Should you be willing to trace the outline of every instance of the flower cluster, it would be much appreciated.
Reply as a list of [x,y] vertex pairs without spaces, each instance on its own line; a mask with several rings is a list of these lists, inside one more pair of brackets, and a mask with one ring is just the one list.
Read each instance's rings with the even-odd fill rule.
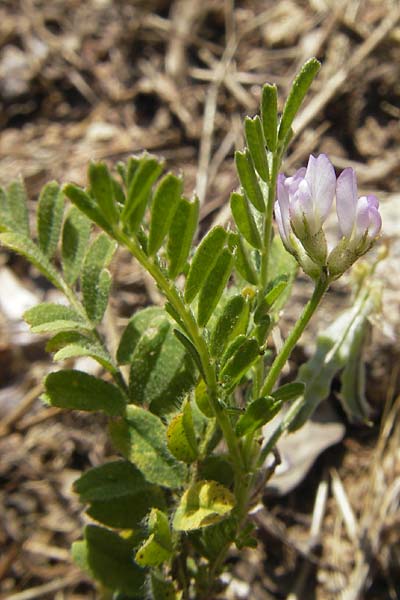
[[[300,169],[291,177],[279,175],[277,185],[277,200],[275,204],[275,215],[282,240],[287,250],[294,255],[306,273],[316,279],[324,269],[332,280],[338,277],[353,264],[356,260],[370,249],[381,229],[381,219],[378,199],[373,195],[358,197],[356,175],[352,168],[346,168],[337,179],[334,168],[326,155],[322,154],[317,157],[310,156],[307,168]],[[329,252],[323,226],[332,206],[335,196],[340,238],[335,247]]]

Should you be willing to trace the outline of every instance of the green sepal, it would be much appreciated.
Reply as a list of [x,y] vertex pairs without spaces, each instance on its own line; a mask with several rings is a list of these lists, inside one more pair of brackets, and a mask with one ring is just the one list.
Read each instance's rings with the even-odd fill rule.
[[160,182],[155,191],[151,209],[151,215],[148,248],[148,255],[154,255],[159,249],[170,228],[181,197],[183,181],[169,172]]
[[120,416],[124,414],[126,405],[124,397],[117,387],[112,384],[81,371],[75,370],[63,370],[49,374],[45,380],[45,389],[46,397],[52,406],[63,408],[87,411],[101,411],[110,416]]
[[171,420],[167,429],[167,445],[171,453],[180,461],[190,464],[194,462],[198,456],[198,451],[196,437],[193,422],[191,407],[189,400],[187,399],[182,406],[183,410]]
[[202,240],[197,248],[192,260],[186,281],[184,296],[187,303],[192,302],[203,286],[206,279],[216,262],[224,247],[227,237],[227,231],[223,228],[218,226],[211,229]]
[[69,285],[73,285],[80,274],[84,258],[89,242],[92,224],[90,220],[75,206],[72,206],[68,212],[63,226],[62,235],[61,260],[64,276],[66,281]]
[[253,433],[271,420],[279,411],[282,405],[282,401],[270,396],[267,397],[261,397],[255,400],[248,405],[244,414],[237,421],[235,430],[237,436],[241,437],[245,435]]
[[126,419],[110,422],[110,434],[114,445],[126,459],[130,460],[142,473],[148,482],[174,489],[181,487],[184,483],[186,478],[186,466],[174,458],[168,449],[166,439],[166,428],[159,417],[139,407],[129,405],[126,410],[127,414]]
[[198,302],[197,317],[198,324],[202,327],[206,325],[218,303],[228,281],[232,271],[234,260],[230,251],[225,247],[218,257],[212,269],[209,273],[205,282],[201,289]]
[[269,179],[269,172],[268,159],[265,146],[266,144],[264,137],[261,121],[259,116],[253,117],[255,118],[246,117],[244,122],[247,145],[249,149],[255,168],[262,179],[267,183]]
[[97,204],[101,212],[104,216],[106,220],[111,226],[117,224],[119,220],[119,212],[114,193],[114,187],[112,178],[106,164],[102,162],[95,163],[91,162],[88,169],[88,178],[90,185],[90,194]]
[[210,341],[210,352],[213,357],[220,357],[223,353],[227,345],[235,338],[239,335],[246,333],[249,320],[249,304],[241,294],[237,294],[228,300],[212,331]]
[[64,198],[59,186],[56,182],[49,182],[41,191],[38,203],[37,216],[37,220],[38,240],[39,246],[45,255],[50,259],[53,257],[56,251],[60,235],[62,224],[64,205]]
[[262,89],[261,106],[261,118],[263,131],[267,146],[271,153],[275,153],[277,145],[278,116],[277,113],[277,90],[276,85],[265,84]]
[[294,80],[288,97],[285,104],[280,122],[278,136],[280,142],[282,142],[286,137],[305,96],[321,66],[320,62],[315,58],[310,58],[303,66],[300,71],[296,76]]
[[235,151],[235,159],[236,167],[241,185],[247,198],[259,212],[265,212],[265,204],[263,194],[258,181],[256,172],[249,152],[244,152]]
[[189,487],[183,495],[176,510],[173,521],[173,528],[178,531],[188,531],[208,526],[217,523],[226,517],[233,508],[235,504],[235,498],[231,491],[216,481],[209,481],[205,480],[196,482]]
[[239,231],[251,246],[257,249],[262,249],[262,243],[261,238],[247,199],[241,194],[235,192],[231,194],[230,203],[231,210],[234,220]]
[[187,263],[194,235],[197,229],[199,214],[199,201],[197,197],[191,202],[181,197],[171,224],[169,231],[167,246],[167,255],[169,263],[169,267],[168,272],[171,279],[176,278],[179,273],[183,271]]
[[75,563],[82,569],[109,589],[121,592],[129,598],[143,599],[144,595],[145,571],[133,562],[133,547],[132,543],[111,530],[94,525],[86,525],[84,533],[84,540],[73,543],[72,548],[72,556]]
[[109,272],[106,268],[109,264],[116,249],[116,243],[105,234],[101,234],[91,243],[84,260],[81,281],[84,307],[89,318],[93,323],[97,323],[101,321],[107,306],[109,294],[111,286],[111,276]]

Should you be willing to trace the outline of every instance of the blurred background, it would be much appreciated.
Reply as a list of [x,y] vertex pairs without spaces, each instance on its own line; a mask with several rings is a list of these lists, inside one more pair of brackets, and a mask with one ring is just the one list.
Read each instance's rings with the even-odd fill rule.
[[[347,166],[355,167],[362,192],[377,194],[382,204],[384,239],[390,254],[378,272],[384,286],[382,314],[376,323],[368,355],[368,399],[374,410],[371,427],[351,427],[340,412],[334,430],[318,432],[303,442],[312,463],[325,445],[317,440],[330,435],[336,445],[321,456],[308,474],[302,467],[294,489],[284,486],[265,500],[267,509],[256,514],[260,543],[255,551],[232,554],[231,565],[235,577],[226,591],[226,598],[347,600],[400,599],[400,521],[398,509],[400,470],[398,413],[387,408],[399,392],[400,192],[400,8],[398,0],[85,0],[0,0],[0,184],[23,175],[33,210],[41,186],[50,179],[84,184],[88,160],[105,160],[111,165],[145,149],[166,158],[168,168],[184,172],[186,193],[200,195],[202,229],[216,222],[227,223],[229,194],[238,184],[232,159],[234,150],[243,148],[242,117],[257,113],[262,83],[275,82],[283,99],[296,72],[305,60],[316,55],[323,65],[295,125],[296,138],[284,165],[287,175],[306,163],[309,153],[327,153],[338,171]],[[17,600],[97,598],[93,585],[70,563],[69,544],[80,536],[83,520],[82,511],[70,487],[81,471],[111,456],[102,416],[62,413],[39,402],[42,378],[52,367],[42,338],[29,334],[20,317],[25,309],[41,300],[58,300],[41,276],[22,259],[1,251],[0,266],[0,598]],[[122,252],[113,263],[115,282],[111,305],[117,327],[121,327],[136,308],[160,300],[156,288]],[[349,305],[347,280],[336,284],[317,323],[322,328],[334,318],[336,309]],[[287,324],[292,322],[308,293],[307,282],[300,280]],[[313,349],[315,326],[306,337],[293,363],[305,359]],[[380,428],[381,415],[386,409],[386,428]]]

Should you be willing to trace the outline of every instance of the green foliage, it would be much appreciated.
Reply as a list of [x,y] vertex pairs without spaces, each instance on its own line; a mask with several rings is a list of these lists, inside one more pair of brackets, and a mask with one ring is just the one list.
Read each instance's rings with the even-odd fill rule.
[[181,198],[179,202],[170,227],[167,248],[167,254],[169,262],[169,276],[173,279],[185,268],[190,251],[193,238],[197,227],[199,215],[199,201],[196,197],[192,203],[184,198]]
[[193,422],[192,413],[190,402],[186,400],[183,406],[183,410],[171,420],[167,430],[167,443],[169,451],[179,460],[189,464],[195,461],[198,456],[198,451],[197,444]]
[[148,530],[149,536],[139,548],[136,553],[135,558],[136,563],[144,567],[155,567],[160,565],[170,559],[173,550],[171,533],[169,526],[168,517],[161,511],[157,509],[152,509],[148,519]]
[[157,416],[139,407],[128,406],[126,410],[126,418],[120,421],[110,422],[110,430],[111,438],[116,448],[124,457],[132,462],[142,473],[148,482],[175,489],[181,487],[184,483],[186,475],[186,467],[175,459],[168,449],[167,445],[166,428]]
[[97,323],[101,321],[107,306],[109,294],[111,286],[111,277],[110,273],[106,268],[109,264],[116,249],[116,244],[109,237],[104,234],[100,234],[92,243],[89,248],[84,259],[81,280],[84,307],[89,318],[92,322]]
[[114,461],[89,470],[74,483],[74,491],[79,494],[80,502],[89,504],[87,512],[90,517],[108,526],[127,529],[135,529],[151,508],[156,506],[162,508],[165,503],[162,492],[158,487],[147,482],[140,471],[132,463],[125,461]]
[[62,243],[61,258],[64,276],[66,281],[69,285],[73,285],[76,281],[80,274],[82,265],[89,241],[91,230],[91,221],[77,208],[73,205],[70,209],[64,222],[62,233]]
[[266,145],[261,122],[259,115],[253,118],[246,117],[244,122],[247,145],[249,149],[252,160],[257,171],[261,178],[267,183],[269,179],[269,173],[268,158],[265,146]]
[[87,411],[101,411],[110,416],[114,416],[123,415],[125,411],[125,399],[117,387],[110,383],[104,381],[86,373],[76,370],[64,370],[52,373],[46,377],[45,384],[45,388],[46,398],[52,406],[63,408]]
[[77,565],[108,588],[124,593],[129,598],[143,598],[145,578],[145,571],[135,564],[132,557],[132,544],[111,530],[93,525],[87,525],[84,532],[84,540],[76,542],[72,545],[72,552],[73,558]]
[[279,127],[279,132],[278,136],[281,143],[286,139],[293,121],[307,92],[320,68],[320,63],[315,58],[311,58],[305,63],[293,82],[290,92],[285,104]]
[[222,252],[227,238],[227,233],[223,228],[218,226],[210,230],[200,243],[192,259],[185,286],[185,302],[192,302],[195,297],[199,293],[208,277],[218,258]]
[[229,299],[217,321],[212,332],[210,342],[210,352],[212,356],[217,357],[221,356],[227,345],[239,335],[246,333],[249,320],[249,302],[241,295],[236,295]]
[[261,104],[261,112],[262,126],[264,135],[268,149],[273,153],[276,151],[277,141],[278,116],[277,111],[277,90],[276,85],[267,84],[263,86]]
[[23,236],[30,237],[29,218],[27,204],[27,197],[25,187],[21,178],[10,183],[7,189],[6,199],[3,212],[7,214],[6,221],[7,222],[10,230]]
[[37,217],[38,242],[41,249],[46,256],[51,259],[56,252],[62,225],[64,206],[64,198],[59,186],[56,182],[51,182],[44,186],[39,198]]
[[229,490],[219,483],[214,481],[199,481],[189,487],[182,497],[179,504],[173,519],[173,526],[176,531],[188,531],[208,526],[217,523],[227,515],[232,509],[235,503],[235,499],[233,495]]
[[237,151],[235,154],[235,158],[236,166],[241,185],[247,198],[259,212],[265,212],[265,204],[263,195],[257,176],[251,156],[249,152],[241,152]]
[[279,411],[282,405],[282,401],[274,398],[271,396],[266,398],[262,397],[255,400],[249,404],[244,414],[238,419],[236,426],[236,434],[241,437],[250,433],[253,433],[272,419]]
[[163,165],[159,163],[157,159],[145,154],[135,167],[134,173],[129,175],[127,182],[128,187],[126,201],[121,214],[121,219],[127,230],[132,233],[136,232],[140,225],[150,198],[152,187],[160,175],[163,169]]
[[30,326],[33,333],[53,333],[61,331],[66,331],[80,329],[86,329],[87,324],[82,316],[74,309],[68,306],[59,304],[43,303],[27,310],[24,314],[24,319]]
[[169,230],[180,200],[182,191],[183,184],[182,180],[169,173],[162,179],[157,188],[154,195],[151,211],[151,216],[148,249],[149,255],[154,255],[162,245],[163,241]]
[[152,412],[160,415],[169,413],[179,407],[185,394],[194,385],[194,377],[192,361],[183,347],[174,334],[171,321],[165,311],[155,307],[151,307],[137,312],[129,322],[122,336],[117,352],[117,357],[119,364],[130,364],[130,396],[132,401],[149,407]]
[[206,325],[219,301],[230,276],[233,266],[233,258],[231,253],[226,247],[220,253],[200,292],[198,304],[197,317],[198,324],[202,327]]
[[236,193],[232,193],[230,201],[230,205],[233,217],[239,231],[251,246],[257,249],[261,249],[262,245],[261,238],[248,202],[243,195]]

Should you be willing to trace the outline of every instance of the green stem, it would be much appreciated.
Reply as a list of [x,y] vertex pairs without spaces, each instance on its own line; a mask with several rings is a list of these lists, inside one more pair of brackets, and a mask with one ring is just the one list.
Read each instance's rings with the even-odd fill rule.
[[124,245],[153,278],[172,306],[179,315],[189,334],[199,354],[207,386],[210,402],[213,408],[217,422],[221,429],[230,453],[237,476],[239,477],[243,468],[243,462],[240,449],[229,417],[224,411],[218,400],[218,389],[215,371],[209,355],[207,345],[199,330],[197,323],[191,311],[185,305],[175,287],[170,284],[156,264],[152,262],[135,241],[131,239],[121,231],[117,231],[114,235],[122,245]]
[[277,355],[265,380],[260,393],[261,396],[266,396],[270,394],[280,374],[294,347],[298,341],[316,309],[329,285],[329,280],[324,274],[317,282],[312,296],[303,311],[303,312],[285,342],[279,354]]

